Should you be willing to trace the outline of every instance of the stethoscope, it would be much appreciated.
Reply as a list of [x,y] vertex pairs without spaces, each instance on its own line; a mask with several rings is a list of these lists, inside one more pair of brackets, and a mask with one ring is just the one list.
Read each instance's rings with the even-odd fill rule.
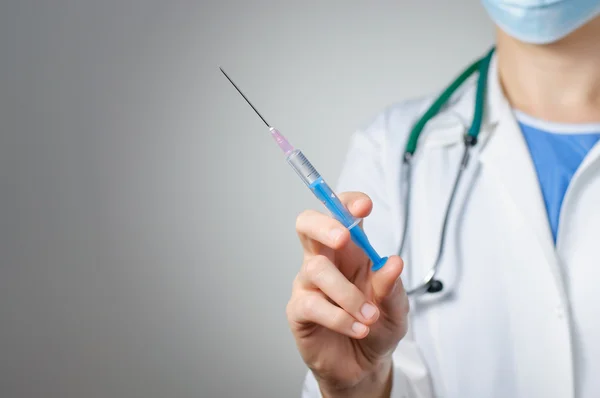
[[464,150],[447,206],[443,220],[442,230],[436,259],[432,268],[427,272],[425,277],[419,285],[407,289],[408,296],[421,295],[428,293],[436,293],[443,290],[443,283],[435,277],[438,273],[444,249],[449,216],[462,175],[468,164],[470,156],[470,149],[476,145],[478,136],[480,132],[485,101],[485,94],[489,69],[494,49],[493,47],[484,57],[476,61],[463,71],[461,75],[450,84],[434,102],[412,128],[406,146],[403,158],[404,180],[406,184],[406,189],[404,201],[404,221],[401,245],[398,252],[401,256],[405,245],[409,222],[411,188],[412,160],[417,147],[418,140],[425,126],[442,108],[465,81],[475,73],[479,71],[476,94],[474,115],[472,123],[464,137]]

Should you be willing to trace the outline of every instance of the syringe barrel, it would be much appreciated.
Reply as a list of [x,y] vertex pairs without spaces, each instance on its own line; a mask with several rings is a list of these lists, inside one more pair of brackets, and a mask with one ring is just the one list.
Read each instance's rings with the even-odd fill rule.
[[296,172],[306,185],[310,187],[312,183],[321,177],[320,175],[300,150],[295,149],[287,156],[287,160],[290,165]]
[[361,219],[354,217],[342,203],[337,196],[312,165],[300,150],[294,150],[287,158],[288,162],[314,194],[327,208],[336,219],[349,230],[354,243],[362,249],[372,261],[372,269],[377,270],[383,266],[387,260],[387,256],[383,258],[379,256],[370,243],[365,233],[359,225]]

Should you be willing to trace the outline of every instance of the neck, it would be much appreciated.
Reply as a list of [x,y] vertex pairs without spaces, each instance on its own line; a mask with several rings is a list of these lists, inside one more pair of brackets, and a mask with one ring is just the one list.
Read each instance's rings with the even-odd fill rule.
[[537,118],[553,122],[566,123],[595,123],[600,121],[600,39],[600,18],[597,18],[559,42],[546,45],[532,45],[518,41],[498,30],[497,46],[499,78],[506,96],[512,107]]

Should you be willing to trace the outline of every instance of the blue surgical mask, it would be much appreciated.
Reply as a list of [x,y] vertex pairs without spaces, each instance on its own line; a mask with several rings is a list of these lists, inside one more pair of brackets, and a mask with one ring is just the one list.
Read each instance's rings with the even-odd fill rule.
[[545,44],[557,41],[565,37],[595,17],[600,14],[600,0],[482,0],[483,5],[496,25],[509,35],[521,41],[536,44]]

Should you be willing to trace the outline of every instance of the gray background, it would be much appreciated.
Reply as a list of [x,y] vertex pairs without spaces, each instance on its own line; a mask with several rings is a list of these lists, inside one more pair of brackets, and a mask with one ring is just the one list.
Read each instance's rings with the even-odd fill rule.
[[0,7],[0,396],[4,397],[89,397],[298,397],[305,370],[288,331],[284,310],[301,256],[293,227],[299,211],[320,206],[287,166],[263,125],[217,70],[222,65],[269,120],[303,150],[334,185],[352,132],[385,106],[408,97],[430,93],[447,83],[465,64],[486,50],[493,40],[493,30],[478,0],[350,1],[56,1],[2,1]]

